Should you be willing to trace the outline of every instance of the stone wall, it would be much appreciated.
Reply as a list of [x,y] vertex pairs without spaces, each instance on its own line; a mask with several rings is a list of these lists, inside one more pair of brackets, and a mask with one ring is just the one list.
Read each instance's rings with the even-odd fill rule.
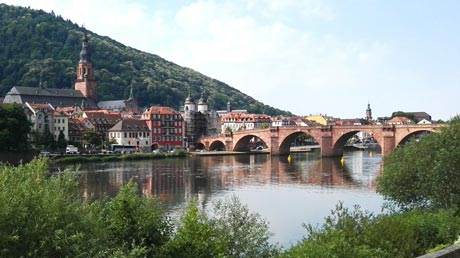
[[460,257],[460,246],[454,245],[453,246],[437,251],[432,253],[417,257],[418,258],[455,258]]

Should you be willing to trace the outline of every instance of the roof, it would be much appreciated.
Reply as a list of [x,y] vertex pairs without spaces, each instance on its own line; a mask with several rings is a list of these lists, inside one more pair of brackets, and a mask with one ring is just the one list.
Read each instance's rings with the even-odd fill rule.
[[78,119],[73,118],[69,118],[68,125],[69,127],[69,131],[76,131],[83,132],[92,128],[87,127],[84,119],[76,118]]
[[424,119],[431,120],[431,116],[428,113],[424,112],[406,112],[409,114],[413,114],[416,119],[420,120]]
[[122,109],[126,107],[125,102],[125,100],[110,100],[108,101],[101,101],[97,103],[98,107],[102,109]]
[[55,109],[49,104],[34,104],[26,103],[26,106],[34,113],[38,112],[39,111],[47,111],[44,113],[54,113],[55,111]]
[[398,116],[395,117],[388,121],[388,123],[404,123],[402,124],[411,123],[412,121],[412,120],[406,117]]
[[123,119],[116,124],[110,129],[107,131],[112,132],[122,132],[126,131],[133,132],[145,132],[149,131],[146,121],[142,120],[132,119]]
[[144,113],[155,114],[167,115],[168,114],[180,114],[180,113],[172,108],[163,106],[151,106],[151,107],[147,109]]
[[80,106],[83,104],[86,108],[92,108],[90,109],[98,108],[94,100],[84,97],[81,92],[73,89],[65,89],[49,88],[45,89],[33,87],[14,86],[6,95],[3,101],[5,103],[14,103],[25,104],[26,102],[31,103],[49,103],[55,107]]
[[44,88],[46,89],[40,88],[30,87],[18,86],[14,86],[10,91],[10,92],[24,95],[47,96],[53,96],[74,97],[84,97],[81,92],[73,89],[68,89],[48,88]]
[[115,124],[119,121],[121,120],[121,114],[119,113],[109,113],[106,111],[100,110],[96,110],[98,111],[85,111],[84,113],[84,117],[88,118],[94,125],[101,124]]

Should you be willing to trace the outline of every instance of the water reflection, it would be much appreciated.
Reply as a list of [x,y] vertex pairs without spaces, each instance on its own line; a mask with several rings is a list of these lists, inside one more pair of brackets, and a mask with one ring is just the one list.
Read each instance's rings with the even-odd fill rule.
[[301,239],[304,234],[301,223],[320,223],[338,201],[343,201],[350,206],[358,204],[377,213],[382,202],[381,197],[376,194],[374,188],[376,176],[380,170],[381,154],[363,151],[345,152],[344,158],[321,158],[318,153],[297,153],[287,157],[259,155],[218,156],[157,160],[131,161],[83,164],[79,170],[82,178],[81,187],[84,198],[96,199],[105,196],[113,196],[131,179],[138,183],[140,192],[147,196],[157,196],[170,212],[176,212],[182,208],[188,199],[197,198],[204,209],[213,201],[233,195],[238,196],[251,210],[259,213],[270,222],[271,229],[275,234],[274,241],[278,241],[286,246]]

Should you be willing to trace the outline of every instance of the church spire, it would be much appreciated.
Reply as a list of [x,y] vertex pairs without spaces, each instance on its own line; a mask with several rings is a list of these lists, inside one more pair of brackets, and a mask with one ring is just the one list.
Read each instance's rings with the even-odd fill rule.
[[134,99],[133,90],[133,85],[131,85],[130,90],[130,94],[129,99]]
[[84,34],[84,35],[82,39],[82,49],[80,52],[80,63],[86,63],[91,62],[91,54],[89,49],[89,45],[88,43],[89,39],[85,29]]

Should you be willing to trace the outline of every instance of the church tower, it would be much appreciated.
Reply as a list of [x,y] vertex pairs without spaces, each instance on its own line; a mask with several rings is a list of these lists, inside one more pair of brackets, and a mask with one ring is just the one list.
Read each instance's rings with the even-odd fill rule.
[[97,102],[96,85],[96,81],[93,69],[91,59],[91,55],[88,43],[88,37],[85,31],[82,41],[82,49],[80,52],[80,59],[79,63],[77,67],[77,76],[75,84],[75,89],[81,92],[84,96],[93,100]]
[[369,102],[366,110],[366,120],[371,121],[372,119],[372,111],[370,107],[370,106]]
[[203,93],[202,93],[198,103],[198,112],[200,112],[204,114],[207,114],[208,112],[208,105],[205,98]]

